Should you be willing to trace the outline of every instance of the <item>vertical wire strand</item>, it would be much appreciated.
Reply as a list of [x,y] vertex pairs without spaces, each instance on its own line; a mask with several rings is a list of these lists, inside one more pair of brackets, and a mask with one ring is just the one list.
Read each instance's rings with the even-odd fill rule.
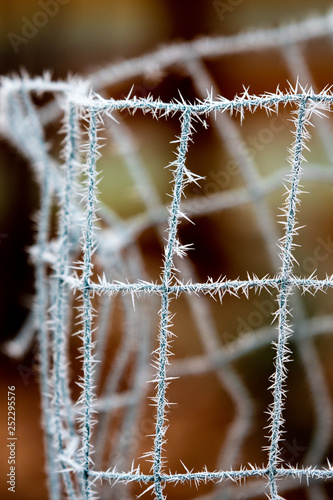
[[95,218],[96,190],[97,180],[96,163],[98,155],[97,132],[97,125],[98,115],[96,109],[91,109],[90,114],[89,133],[88,131],[89,140],[88,153],[86,169],[87,178],[86,205],[84,234],[83,257],[82,274],[83,292],[82,296],[83,308],[82,320],[83,324],[82,338],[83,344],[83,389],[81,401],[83,405],[82,432],[82,456],[84,499],[90,500],[93,496],[89,475],[90,466],[92,462],[91,453],[91,436],[93,423],[92,419],[94,396],[93,379],[93,367],[92,320],[93,313],[90,287],[92,270],[92,257],[95,249],[94,226]]
[[[326,449],[327,450],[332,431],[332,407],[329,394],[329,391],[321,363],[312,338],[307,338],[306,341],[301,340],[297,342],[298,347],[307,378],[307,382],[311,393],[315,415],[315,427],[311,439],[310,444],[304,458],[304,463],[317,464],[323,460]],[[288,50],[283,50],[282,55],[289,71],[293,76],[296,81],[299,78],[305,81],[315,90],[313,79],[309,68],[300,47],[295,44],[288,47]],[[333,144],[331,138],[332,134],[329,125],[326,126],[321,116],[314,115],[312,120],[324,149],[329,160],[333,159]]]
[[[65,445],[66,440],[69,440],[69,449],[76,449],[78,438],[76,434],[72,408],[73,404],[71,398],[69,386],[70,379],[69,372],[68,341],[68,307],[69,297],[65,282],[68,272],[71,247],[71,230],[73,222],[72,203],[74,193],[77,148],[78,119],[76,106],[67,101],[65,113],[66,141],[65,145],[66,177],[62,198],[60,202],[61,208],[58,239],[59,243],[58,256],[55,266],[52,287],[53,297],[51,311],[53,338],[53,368],[54,390],[54,419],[56,430],[58,451],[59,455],[66,454]],[[61,468],[65,470],[63,474],[66,482],[67,491],[70,498],[75,498],[74,487],[65,465],[61,462]]]
[[165,433],[165,423],[166,401],[165,397],[166,387],[166,369],[168,362],[168,354],[170,314],[169,308],[170,304],[170,293],[168,289],[171,283],[173,264],[173,256],[175,251],[177,228],[179,222],[180,210],[180,203],[183,186],[183,179],[186,153],[188,148],[188,144],[191,131],[191,112],[188,108],[182,116],[180,143],[178,148],[177,167],[175,175],[172,204],[170,210],[170,215],[168,227],[168,238],[165,253],[162,275],[162,279],[163,291],[161,299],[159,340],[157,386],[157,408],[154,447],[153,463],[154,485],[157,500],[164,500],[161,482],[162,460],[162,451]]
[[270,441],[268,462],[269,480],[271,499],[276,500],[280,498],[277,491],[276,477],[276,471],[279,461],[279,444],[281,437],[283,418],[282,414],[284,403],[284,399],[285,392],[284,388],[287,376],[285,363],[288,359],[289,350],[287,346],[288,340],[292,332],[288,322],[288,316],[290,312],[288,308],[288,298],[292,291],[289,281],[292,273],[292,260],[293,238],[296,227],[296,215],[298,199],[300,178],[301,174],[302,152],[304,144],[307,98],[303,97],[300,102],[296,130],[291,178],[287,201],[286,212],[285,235],[283,239],[284,246],[281,245],[281,256],[282,262],[280,291],[278,298],[279,307],[278,314],[278,339],[276,347],[275,365],[276,369],[274,374],[272,387],[274,401],[272,405],[271,414]]
[[41,175],[40,210],[37,234],[37,248],[38,256],[35,271],[36,293],[36,320],[39,349],[40,377],[42,416],[45,433],[46,449],[50,496],[52,500],[61,500],[61,489],[58,470],[57,457],[53,444],[54,434],[54,428],[52,422],[52,417],[50,391],[50,353],[49,330],[47,326],[47,309],[49,304],[47,278],[47,267],[44,258],[44,253],[46,252],[49,234],[49,222],[51,214],[51,206],[52,192],[50,182],[49,164],[45,147],[45,141],[28,93],[21,89],[20,96],[23,100],[28,123],[33,131],[30,146],[33,156],[33,161],[37,163]]

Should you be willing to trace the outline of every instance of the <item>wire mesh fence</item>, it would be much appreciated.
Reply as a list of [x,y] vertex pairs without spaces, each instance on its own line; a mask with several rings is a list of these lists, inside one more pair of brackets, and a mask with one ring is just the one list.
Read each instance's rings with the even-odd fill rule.
[[[48,78],[3,78],[1,84],[1,131],[32,165],[40,185],[41,198],[36,243],[30,253],[35,264],[36,302],[26,326],[16,339],[6,344],[7,353],[14,356],[27,347],[35,330],[38,336],[41,395],[50,498],[132,498],[134,494],[162,498],[260,498],[264,493],[276,500],[305,484],[304,491],[313,500],[326,498],[333,473],[329,460],[332,418],[330,378],[316,342],[332,332],[329,294],[333,284],[329,259],[333,251],[330,236],[311,241],[313,205],[324,205],[330,196],[332,146],[330,122],[325,116],[331,111],[333,96],[329,88],[316,91],[300,44],[333,35],[332,15],[278,29],[225,39],[208,38],[167,47],[143,57],[111,66],[83,79],[55,82]],[[218,96],[206,59],[248,50],[278,49],[297,85],[271,93],[253,96],[247,90],[232,99]],[[177,63],[190,81],[197,99],[191,103],[180,96],[168,101],[135,95],[135,87],[128,96],[119,99],[102,97],[102,89],[145,72],[157,73]],[[295,363],[307,389],[298,382],[294,390],[305,413],[311,411],[313,423],[306,446],[299,446],[288,428],[286,413],[300,425],[302,410],[287,406],[287,370]],[[244,362],[254,355],[254,371],[263,374],[270,370],[268,419],[259,416],[256,390]],[[223,255],[215,255],[205,226],[215,220],[216,242],[228,256],[237,250],[236,271],[226,268]],[[209,404],[212,397],[220,399],[219,433],[207,431],[213,421]],[[48,127],[58,121],[62,115],[62,146],[50,144]],[[155,140],[175,144],[175,152],[166,148],[160,157],[150,155]],[[144,159],[137,150],[133,130],[147,142]],[[222,146],[223,170],[213,165],[217,156],[213,140]],[[231,229],[224,235],[217,215],[226,212]],[[289,168],[280,165],[289,149]],[[259,239],[253,258],[248,247]],[[240,315],[236,296],[247,312]],[[327,298],[316,299],[321,291],[327,291]],[[306,197],[313,196],[312,206],[306,204]],[[265,113],[267,121],[254,121]],[[244,128],[252,133],[244,141]],[[116,200],[126,199],[120,210]],[[180,409],[173,410],[174,396]],[[267,377],[261,383],[267,393]],[[199,457],[194,469],[192,455]],[[180,472],[173,468],[177,458]],[[278,215],[276,200],[283,211]],[[308,84],[302,87],[296,77]],[[40,95],[47,101],[41,107]]]

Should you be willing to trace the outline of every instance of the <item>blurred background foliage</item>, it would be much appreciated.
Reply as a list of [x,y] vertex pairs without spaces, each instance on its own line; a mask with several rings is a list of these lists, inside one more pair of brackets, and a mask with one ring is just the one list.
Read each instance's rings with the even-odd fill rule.
[[[50,69],[53,79],[64,78],[70,73],[86,75],[110,63],[137,56],[174,41],[192,40],[202,35],[229,35],[267,27],[272,27],[326,13],[332,1],[290,0],[266,2],[262,0],[224,1],[228,8],[222,16],[213,1],[185,0],[121,0],[71,0],[58,4],[58,12],[25,43],[20,43],[16,52],[12,46],[10,34],[22,35],[22,27],[34,17],[44,1],[22,0],[0,3],[0,74],[9,75],[25,69],[32,77]],[[33,243],[33,215],[39,207],[38,188],[27,163],[0,137],[0,250],[2,286],[0,290],[1,341],[13,337],[25,319],[33,295],[33,271],[27,259],[26,248]],[[197,218],[195,227],[186,223],[180,232],[184,243],[194,242],[194,249],[190,254],[202,281],[211,276],[246,277],[246,270],[260,275],[273,272],[262,250],[262,241],[252,213],[248,205],[208,217]],[[36,353],[34,348],[23,360],[14,361],[0,353],[1,397],[5,402],[7,385],[17,385],[19,449],[18,497],[27,500],[46,499],[36,366]],[[204,377],[198,381],[203,400],[197,405],[208,419],[206,430],[192,448],[187,445],[198,430],[189,419],[186,410],[194,401],[188,396],[190,385],[182,388],[183,381],[176,382],[170,392],[170,400],[187,402],[176,410],[168,447],[169,466],[180,470],[179,454],[188,467],[213,469],[217,446],[232,415],[227,396],[210,380],[211,392],[205,392]],[[207,64],[217,83],[219,93],[230,99],[249,85],[251,93],[274,92],[278,84],[284,89],[290,76],[279,54],[269,50],[219,58]],[[125,122],[132,129],[139,149],[164,201],[171,175],[163,167],[173,160],[173,145],[168,144],[178,132],[177,121],[159,122],[137,116]],[[297,252],[300,274],[305,259],[313,254],[317,239],[330,237],[333,228],[332,187],[309,183],[300,219],[307,227],[300,235],[301,248]],[[262,430],[266,417],[263,413],[272,397],[262,391],[272,370],[272,353],[267,349],[238,363],[237,367],[244,376],[257,403],[258,426],[253,430],[244,452],[243,463],[264,461],[266,456],[259,448],[266,444]],[[143,211],[117,152],[110,145],[99,164],[102,173],[101,198],[125,218]],[[141,96],[149,94],[167,100],[179,97],[178,89],[185,98],[192,101],[196,95],[183,67],[177,66],[165,75],[145,75],[109,88],[109,97],[125,97],[134,84],[134,94]],[[217,175],[231,159],[221,146],[213,127],[206,131],[198,125],[198,133],[189,152],[190,169],[207,176],[207,170]],[[262,176],[286,164],[287,147],[291,144],[290,123],[286,122],[269,147],[257,151],[255,158]],[[219,305],[213,305],[212,312],[222,334],[222,341],[228,342],[228,332],[236,332],[242,318],[247,318],[255,308],[254,302],[225,297],[227,313],[221,316]],[[306,55],[317,89],[321,89],[332,82],[332,46],[316,41],[307,46]],[[295,396],[288,400],[287,413],[290,418],[289,437],[306,448],[313,415],[306,386],[302,403],[305,408],[302,422],[292,420],[299,402]],[[178,357],[199,353],[199,343],[183,333],[183,326],[192,320],[180,301],[176,308],[180,314],[174,330],[183,341],[175,340],[175,350]],[[147,231],[139,242],[150,259],[149,274],[154,279],[158,278],[162,250],[156,242],[156,236]],[[257,135],[263,127],[269,127],[269,118],[259,113],[246,119],[241,132],[244,140]],[[330,312],[332,291],[325,296],[305,298],[309,315]],[[332,380],[331,356],[333,348],[326,338],[320,341],[320,353],[328,378]],[[299,394],[304,384],[295,368],[300,369],[297,360],[290,374],[291,394]],[[311,144],[312,163],[327,162],[319,142],[314,138]],[[269,198],[268,202],[276,219],[282,199],[282,189]],[[169,498],[190,498],[184,487],[170,489]],[[318,264],[320,273],[333,272],[332,257]],[[0,407],[0,436],[6,433],[5,408]],[[238,174],[231,179],[225,189],[245,185]],[[0,471],[6,470],[6,449],[0,448]],[[285,498],[302,499],[306,495],[300,491]],[[0,488],[1,498],[8,498],[3,484]],[[51,141],[57,126],[47,132]],[[208,179],[201,185],[209,193]],[[112,162],[113,170],[106,168]],[[197,194],[194,189],[188,196]]]

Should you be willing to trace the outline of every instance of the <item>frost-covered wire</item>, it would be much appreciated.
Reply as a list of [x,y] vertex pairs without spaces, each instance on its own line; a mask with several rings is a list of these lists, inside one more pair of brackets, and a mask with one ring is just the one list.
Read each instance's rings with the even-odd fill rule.
[[[106,492],[109,484],[140,482],[144,493],[153,492],[158,500],[165,499],[163,488],[166,483],[232,483],[224,492],[234,491],[240,481],[252,478],[268,482],[271,500],[277,500],[283,489],[281,479],[319,481],[333,479],[332,467],[315,464],[287,468],[280,460],[286,368],[289,341],[303,346],[302,362],[313,370],[317,361],[312,345],[305,340],[332,331],[331,317],[307,318],[292,300],[298,290],[304,294],[325,291],[333,287],[333,276],[298,276],[293,269],[294,237],[297,233],[296,214],[299,204],[302,152],[308,137],[306,129],[315,114],[330,110],[333,100],[330,88],[318,94],[313,89],[299,87],[257,97],[245,93],[233,99],[206,97],[193,104],[180,99],[168,102],[150,98],[140,99],[129,97],[118,101],[82,91],[73,92],[73,85],[45,83],[45,87],[64,94],[71,104],[65,116],[67,179],[50,159],[40,125],[24,130],[28,123],[38,123],[23,84],[16,80],[11,92],[7,79],[0,92],[6,123],[1,122],[1,128],[35,166],[41,186],[42,205],[35,251],[37,300],[36,314],[41,348],[42,393],[44,398],[44,424],[49,441],[50,493],[54,500],[62,499],[62,488],[56,474],[59,463],[68,498],[76,498],[76,491],[82,488],[83,498],[92,499],[97,493],[99,480],[103,481]],[[292,153],[292,167],[285,208],[285,234],[281,242],[282,269],[262,277],[248,275],[246,279],[219,278],[198,282],[190,266],[178,265],[177,256],[187,259],[187,247],[179,241],[178,228],[180,220],[193,215],[193,200],[183,200],[187,184],[200,181],[199,176],[191,171],[185,159],[195,120],[203,120],[209,115],[221,116],[228,127],[230,122],[228,114],[233,113],[244,119],[246,114],[263,108],[269,113],[290,105],[294,109],[296,132]],[[271,410],[267,466],[259,468],[254,465],[234,470],[226,462],[219,471],[191,471],[166,473],[163,450],[166,437],[167,385],[172,377],[214,372],[272,341],[276,341],[275,372],[273,378],[273,403]],[[100,211],[102,221],[96,219],[97,198],[97,179],[96,162],[99,155],[98,129],[104,113],[115,119],[125,109],[133,113],[139,111],[157,118],[170,115],[179,119],[181,128],[176,159],[172,164],[174,177],[163,266],[160,281],[150,281],[138,256],[137,238],[146,218],[159,234],[166,217],[153,185],[145,175],[128,139],[116,122],[113,126],[124,156],[130,151],[129,161],[136,187],[147,201],[144,214],[121,221],[117,214],[103,206]],[[213,326],[203,335],[204,355],[176,361],[170,365],[172,325],[171,303],[183,293],[195,309],[198,331],[207,316],[207,306],[200,307],[204,295],[206,300],[218,299],[223,305],[225,294],[249,298],[250,294],[263,290],[277,293],[279,308],[276,313],[278,332],[266,326],[255,334],[233,342],[221,349]],[[132,304],[157,297],[161,302],[158,347],[154,353],[156,421],[153,450],[145,455],[152,463],[151,474],[143,474],[134,465],[126,472],[114,467],[103,471],[98,459],[94,465],[92,432],[95,412],[103,413],[118,408],[123,408],[124,421],[119,427],[111,457],[119,449],[124,457],[119,467],[130,468],[127,450],[121,439],[137,421],[138,409],[146,392],[142,387],[146,379],[151,325],[145,321],[144,308],[133,309]],[[102,358],[100,350],[94,348],[100,337],[95,333],[95,303],[121,295],[128,326],[123,356],[111,368],[111,389],[96,395],[94,384],[103,379],[94,377],[96,354]],[[71,293],[74,301],[81,300],[79,337],[81,342],[83,376],[80,382],[82,391],[75,408],[70,398],[66,331],[70,331],[67,309]],[[248,195],[239,190],[235,206],[245,199],[267,214],[263,196],[280,186],[281,172],[263,180],[244,163],[243,170]],[[246,437],[246,416],[250,414],[252,404],[245,404],[248,394],[230,370],[224,380],[231,394],[235,390],[235,405],[244,400],[244,408],[238,407],[241,424],[230,435],[231,446],[238,437],[235,448],[239,449]],[[90,121],[85,150],[87,161],[78,176],[83,188],[74,185],[74,170],[79,169],[78,155],[76,109],[80,109],[81,117]],[[328,440],[329,428],[315,433],[310,458],[321,462]],[[116,391],[129,359],[129,353],[135,353],[133,374],[127,390],[122,393]],[[50,242],[50,219],[53,200],[60,206],[59,232]],[[310,166],[302,178],[320,180],[331,179],[331,172]],[[313,400],[316,407],[325,399],[325,384],[314,374],[312,392],[320,395]],[[272,232],[260,214],[258,218],[269,252],[273,255]],[[30,80],[29,91],[43,91],[42,80]],[[118,276],[110,272],[116,261],[126,262]],[[49,383],[51,370],[49,342],[53,352],[53,384]],[[234,144],[240,141],[235,122],[232,131]],[[84,195],[81,210],[76,199],[78,189]],[[296,314],[293,323],[289,319],[291,306]],[[47,271],[49,263],[54,271],[52,278]],[[45,321],[51,316],[51,341],[49,326]],[[98,445],[101,455],[108,449]],[[235,460],[229,452],[226,459]],[[54,399],[51,407],[49,391]],[[138,318],[140,329],[134,324]]]

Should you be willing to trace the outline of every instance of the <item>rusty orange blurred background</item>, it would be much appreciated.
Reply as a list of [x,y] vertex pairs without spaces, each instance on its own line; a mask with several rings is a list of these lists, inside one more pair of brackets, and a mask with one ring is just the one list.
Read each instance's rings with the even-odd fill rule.
[[[249,30],[271,27],[325,13],[331,5],[329,0],[309,1],[288,0],[268,2],[261,0],[224,2],[228,6],[223,17],[213,1],[186,0],[155,0],[92,1],[85,0],[51,1],[54,9],[44,24],[45,17],[38,15],[46,1],[14,0],[10,2],[0,1],[0,75],[8,75],[25,70],[32,76],[51,70],[54,79],[65,78],[69,73],[86,75],[111,62],[137,56],[169,42],[191,40],[201,35],[230,35]],[[1,341],[12,338],[23,323],[32,300],[33,288],[33,270],[27,259],[26,248],[33,243],[34,235],[33,215],[39,207],[38,188],[28,166],[12,147],[0,138],[0,246],[1,280],[0,295]],[[47,498],[43,468],[43,450],[35,346],[24,359],[13,361],[0,352],[0,441],[6,434],[7,385],[17,385],[18,470],[16,497],[23,500],[43,500]],[[218,63],[211,63],[211,69],[218,82],[220,92],[229,98],[242,91],[242,85],[250,86],[252,94],[274,91],[279,83],[284,89],[288,75],[282,64],[270,52],[261,55],[229,57]],[[218,248],[219,243],[214,229],[223,227],[234,240],[235,247],[223,248],[227,257],[233,255],[234,259],[229,267],[221,268],[231,276],[257,266],[258,272],[265,269],[265,262],[258,258],[257,234],[248,228],[248,235],[233,233],[233,223],[222,216],[210,232],[206,221],[197,220],[198,236],[191,227],[185,227],[183,238],[196,242],[197,252],[194,258],[201,269],[201,278],[214,274],[214,259],[208,262],[199,227],[204,226],[212,248]],[[224,426],[232,417],[232,410],[223,410],[228,402],[226,394],[222,394],[216,382],[210,380],[211,392],[205,393],[205,380],[197,381],[203,396],[200,412],[206,413],[208,432],[192,454],[186,455],[186,445],[183,446],[183,456],[188,466],[202,467],[199,453],[207,446],[214,450],[224,432]],[[332,52],[323,51],[314,43],[308,55],[318,90],[332,82]],[[185,98],[192,99],[193,91],[179,68],[171,79],[153,86],[151,91],[155,98],[161,95],[165,100],[177,96],[178,86]],[[176,463],[177,445],[191,439],[192,426],[188,424],[188,414],[178,410],[177,421],[170,436],[170,461]],[[259,358],[250,358],[238,367],[243,374],[252,376],[250,384],[255,398],[257,386],[272,368],[272,358],[267,359],[267,366],[257,366]],[[3,479],[7,466],[7,450],[0,444],[0,498],[11,498]],[[329,234],[333,227],[333,218],[330,214],[314,216],[312,207],[308,206],[307,215],[315,221],[322,220],[322,234]],[[330,364],[331,344],[325,344],[323,349],[327,374],[332,378]],[[116,97],[127,93],[133,82],[128,82],[110,90]],[[171,392],[171,400],[183,397],[182,382],[177,382]],[[249,246],[248,262],[244,262],[242,251],[243,235]],[[229,307],[232,314],[237,314],[239,305],[230,299]],[[178,488],[169,498],[186,498]],[[285,498],[304,499],[304,493],[300,492]],[[271,400],[269,395],[258,406],[264,409]],[[250,440],[254,442],[263,438],[254,433]],[[208,139],[212,153],[215,149],[211,135]],[[309,229],[308,241],[315,237],[315,231]],[[139,87],[144,83],[141,76],[134,83]],[[259,451],[255,458],[265,460]],[[214,467],[213,459],[207,465],[209,469]],[[323,310],[329,305],[329,297],[323,306]],[[179,345],[180,356],[185,346]],[[243,315],[249,314],[246,304]],[[264,414],[260,419],[265,426]]]

